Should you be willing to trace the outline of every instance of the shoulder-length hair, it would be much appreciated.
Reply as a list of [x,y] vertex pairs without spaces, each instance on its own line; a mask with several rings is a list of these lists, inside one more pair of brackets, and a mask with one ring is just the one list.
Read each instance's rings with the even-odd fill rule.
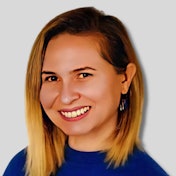
[[99,45],[99,51],[101,56],[111,64],[112,64],[118,73],[121,74],[125,73],[126,68],[129,63],[134,63],[136,66],[136,73],[133,79],[127,94],[128,103],[128,107],[123,111],[118,110],[117,129],[113,138],[112,146],[107,152],[106,161],[115,166],[123,165],[136,146],[140,147],[139,132],[141,120],[143,103],[143,82],[142,75],[138,60],[126,29],[120,20],[113,16],[107,15],[103,12],[98,10],[93,7],[83,7],[68,11],[57,16],[47,23],[38,35],[32,48],[28,63],[26,78],[26,87],[25,91],[26,99],[26,119],[29,138],[29,143],[27,149],[26,175],[33,176],[47,176],[55,173],[57,169],[61,166],[64,160],[64,148],[67,137],[62,131],[51,122],[45,113],[40,103],[40,99],[39,97],[41,85],[41,71],[48,42],[54,37],[63,33],[68,33],[74,35],[87,35],[94,36]]

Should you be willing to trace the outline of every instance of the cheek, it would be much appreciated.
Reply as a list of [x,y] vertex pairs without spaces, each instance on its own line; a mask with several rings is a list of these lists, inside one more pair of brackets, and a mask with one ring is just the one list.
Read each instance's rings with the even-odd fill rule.
[[47,108],[47,109],[52,107],[52,106],[59,94],[59,93],[58,89],[51,86],[42,85],[40,92],[40,101],[44,109]]
[[90,92],[92,98],[96,100],[94,101],[99,101],[103,104],[108,104],[108,106],[116,107],[117,108],[119,104],[121,95],[121,92],[120,85],[117,81],[117,83],[112,80],[113,81],[109,80],[105,80],[107,81],[103,81],[103,84],[101,83],[98,84],[98,82],[91,87],[91,92],[90,90],[91,94]]

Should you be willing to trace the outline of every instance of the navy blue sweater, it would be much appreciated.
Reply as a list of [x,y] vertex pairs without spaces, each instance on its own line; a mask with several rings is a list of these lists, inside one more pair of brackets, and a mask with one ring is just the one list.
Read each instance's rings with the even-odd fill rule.
[[[151,158],[148,154],[137,149],[135,149],[133,155],[130,155],[125,165],[123,166],[118,167],[115,169],[112,167],[108,167],[107,168],[108,164],[104,162],[105,157],[105,153],[95,152],[83,152],[77,151],[67,146],[65,150],[65,161],[62,166],[62,167],[58,169],[56,176],[168,176],[168,174]],[[22,150],[11,160],[4,173],[3,176],[24,176],[25,174],[25,166],[26,154],[25,150]]]

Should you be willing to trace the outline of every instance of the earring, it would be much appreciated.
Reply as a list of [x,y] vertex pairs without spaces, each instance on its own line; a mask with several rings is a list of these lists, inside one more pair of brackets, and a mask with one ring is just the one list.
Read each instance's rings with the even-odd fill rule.
[[124,95],[123,93],[121,96],[120,106],[119,104],[119,109],[121,112],[127,109],[128,105],[128,103],[127,94]]

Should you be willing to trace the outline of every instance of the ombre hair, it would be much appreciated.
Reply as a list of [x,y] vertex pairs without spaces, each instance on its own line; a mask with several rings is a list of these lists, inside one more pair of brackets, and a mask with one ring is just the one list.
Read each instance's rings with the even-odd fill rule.
[[133,47],[126,29],[120,20],[114,16],[106,15],[104,12],[100,11],[93,7],[83,7],[68,11],[57,16],[47,23],[38,35],[33,45],[28,63],[26,77],[26,87],[25,91],[26,99],[26,119],[29,141],[27,149],[26,175],[33,176],[43,176],[54,175],[57,169],[61,166],[64,161],[64,149],[67,138],[67,135],[52,123],[45,113],[41,105],[39,96],[41,87],[41,73],[46,49],[49,42],[52,38],[63,33],[68,33],[74,35],[81,35],[94,36],[99,47],[99,52],[102,58],[114,66],[118,74],[125,74],[126,68],[129,63],[134,63],[136,66],[136,72],[127,93],[128,107],[122,111],[118,110],[117,125],[117,129],[112,137],[113,138],[111,147],[106,151],[107,153],[106,162],[113,165],[116,167],[125,163],[128,157],[133,151],[135,147],[140,147],[139,133],[142,115],[143,101],[144,94],[143,85],[143,79],[139,63]]

